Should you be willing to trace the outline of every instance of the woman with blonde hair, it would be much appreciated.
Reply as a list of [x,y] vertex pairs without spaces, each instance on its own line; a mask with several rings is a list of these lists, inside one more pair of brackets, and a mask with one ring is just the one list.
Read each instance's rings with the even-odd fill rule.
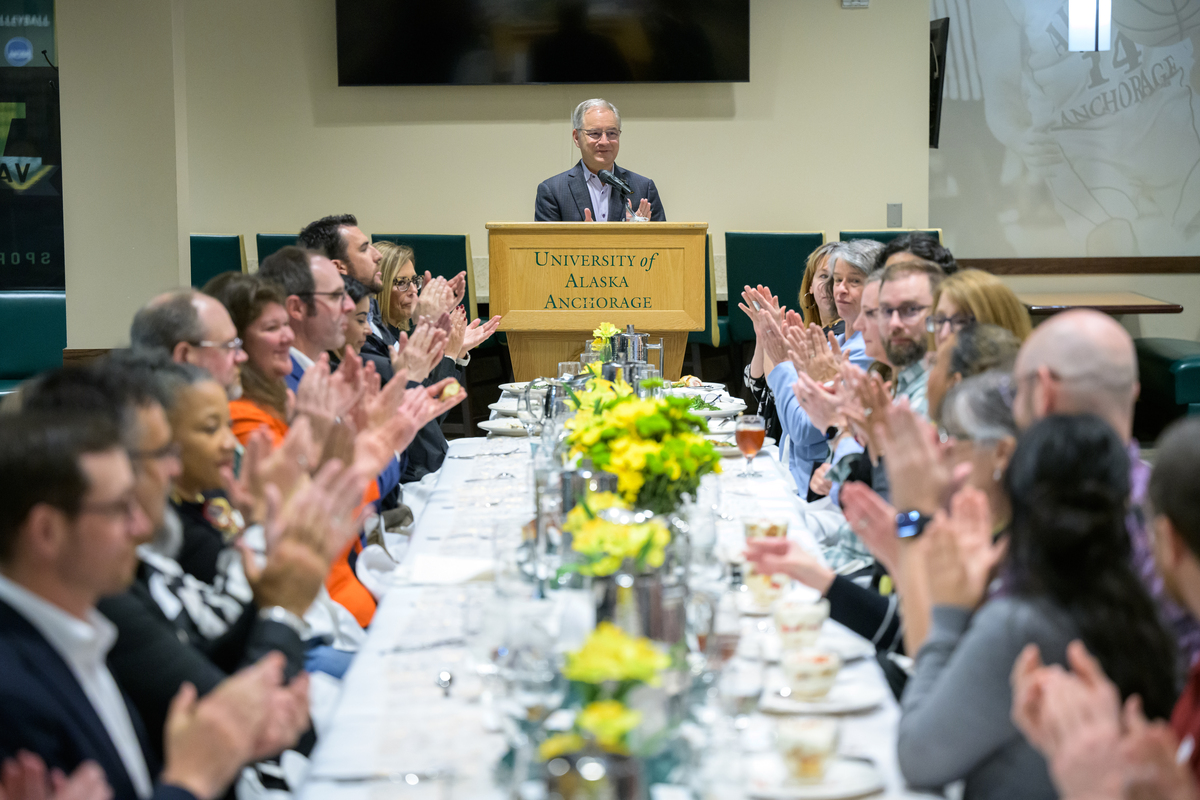
[[411,326],[412,319],[423,284],[423,277],[415,272],[415,253],[411,247],[380,240],[376,245],[382,256],[379,266],[382,280],[382,287],[376,297],[382,319],[395,335],[401,332],[407,333]]
[[1032,327],[1028,311],[1012,290],[994,275],[977,269],[963,269],[945,279],[934,293],[934,311],[927,319],[927,330],[934,335],[935,343],[939,348],[947,338],[973,322],[994,325],[1007,329],[1020,341],[1024,341]]
[[[827,242],[814,250],[807,259],[799,295],[800,309],[806,324],[817,324],[829,331],[841,320],[833,299],[831,278],[832,266],[828,257],[838,242]],[[835,335],[841,334],[840,330],[834,330]]]

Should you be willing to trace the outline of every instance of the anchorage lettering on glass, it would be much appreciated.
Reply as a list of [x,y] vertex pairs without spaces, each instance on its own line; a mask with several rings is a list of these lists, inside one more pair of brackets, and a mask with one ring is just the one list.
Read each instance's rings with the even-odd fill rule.
[[[644,296],[630,296],[626,293],[588,296],[572,296],[572,290],[603,289],[630,289],[626,276],[618,274],[582,274],[570,273],[564,282],[562,294],[550,294],[542,309],[601,310],[624,309],[652,309],[652,298]],[[539,266],[555,266],[604,268],[639,268],[649,272],[658,256],[658,252],[642,257],[627,255],[601,254],[558,254],[547,251],[535,251],[535,263]]]

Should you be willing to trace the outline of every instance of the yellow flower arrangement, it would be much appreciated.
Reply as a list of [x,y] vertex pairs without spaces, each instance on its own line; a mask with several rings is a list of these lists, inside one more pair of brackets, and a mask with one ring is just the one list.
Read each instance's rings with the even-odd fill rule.
[[659,685],[659,672],[671,665],[670,656],[660,652],[649,639],[632,637],[610,623],[601,622],[579,650],[568,654],[563,675],[579,685],[582,706],[576,715],[572,730],[549,735],[539,746],[538,755],[543,761],[582,750],[591,742],[604,751],[622,755],[629,755],[628,736],[642,722],[642,713],[626,705],[623,698],[638,684]]
[[713,444],[700,435],[708,429],[705,420],[690,411],[690,398],[670,397],[658,399],[641,399],[634,396],[630,387],[622,381],[612,382],[593,378],[586,389],[571,396],[577,414],[566,423],[568,444],[572,454],[589,457],[596,467],[614,473],[618,480],[618,489],[628,503],[660,513],[672,511],[679,505],[682,493],[694,493],[703,474],[720,471],[720,459]]
[[592,633],[580,650],[567,654],[563,675],[570,680],[590,684],[637,682],[654,686],[658,684],[660,671],[670,666],[671,661],[669,656],[659,651],[649,639],[635,638],[608,622],[601,622]]
[[627,735],[639,725],[642,719],[642,713],[629,708],[622,702],[615,700],[600,700],[585,706],[579,713],[576,719],[577,727],[593,735],[596,745],[609,752],[628,755],[628,748],[626,742]]
[[640,568],[661,566],[665,558],[666,547],[671,543],[671,534],[664,524],[654,519],[628,524],[614,522],[599,516],[597,512],[615,507],[630,510],[619,496],[607,492],[595,494],[577,504],[568,514],[562,529],[572,534],[572,549],[588,560],[577,568],[581,574],[597,576],[611,575],[620,568],[625,559],[634,560]]
[[609,344],[613,336],[619,333],[619,329],[610,323],[605,322],[592,332],[593,337],[592,350],[599,351]]

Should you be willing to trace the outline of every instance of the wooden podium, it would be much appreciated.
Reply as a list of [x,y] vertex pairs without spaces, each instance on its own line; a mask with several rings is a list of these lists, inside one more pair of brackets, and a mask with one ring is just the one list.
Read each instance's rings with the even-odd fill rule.
[[556,376],[558,362],[577,360],[593,330],[606,321],[623,331],[629,323],[639,332],[664,338],[664,378],[679,379],[688,332],[705,329],[704,280],[707,223],[492,223],[488,223],[490,268],[490,313],[504,315],[499,329],[506,332],[516,381]]

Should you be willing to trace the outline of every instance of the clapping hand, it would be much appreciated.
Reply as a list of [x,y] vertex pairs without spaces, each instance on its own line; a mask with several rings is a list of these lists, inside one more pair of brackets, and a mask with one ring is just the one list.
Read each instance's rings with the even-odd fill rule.
[[468,325],[464,336],[462,349],[457,358],[464,358],[466,354],[486,341],[497,329],[502,320],[502,316],[496,315],[489,320],[485,322],[480,319],[473,320]]
[[[461,271],[450,279],[444,279],[452,292],[452,301],[450,307],[444,310],[448,311],[452,308],[462,303],[467,290],[467,276],[465,271]],[[432,275],[429,271],[425,271],[423,278],[423,286],[431,283],[434,279]]]
[[891,405],[890,385],[886,383],[876,374],[870,374],[848,362],[842,365],[840,373],[847,392],[840,409],[858,440],[868,448],[873,462],[884,454],[883,442],[876,437],[873,422],[884,418],[883,414]]
[[95,761],[83,761],[68,778],[58,767],[48,771],[42,759],[38,755],[21,749],[14,758],[5,759],[0,770],[0,800],[111,800],[113,793],[102,769]]
[[846,392],[841,380],[835,380],[833,390],[828,389],[814,380],[805,372],[798,372],[798,377],[792,388],[797,401],[806,412],[812,424],[817,430],[824,431],[832,426],[842,426],[844,420],[840,410],[845,400]]
[[941,442],[936,427],[913,412],[904,398],[879,413],[871,415],[874,440],[880,442],[887,457],[885,462],[893,505],[903,509],[917,509],[928,514],[943,506],[957,486],[968,475],[969,465],[963,465],[962,472],[957,472],[952,460],[951,444]]
[[805,328],[802,323],[798,326],[791,326],[788,338],[789,350],[789,357],[796,366],[798,372],[806,372],[816,383],[825,383],[837,377],[841,366],[847,359],[833,333],[826,334],[817,324],[812,324]]
[[172,701],[164,732],[165,765],[161,778],[161,783],[187,789],[200,800],[211,800],[221,795],[237,775],[242,766],[293,745],[308,726],[307,701],[307,682],[303,679],[284,685],[285,657],[275,652],[224,680],[203,699],[198,699],[195,687],[186,682]]
[[456,291],[445,278],[437,277],[432,277],[426,272],[426,281],[421,290],[413,315],[419,318],[423,316],[436,319],[445,313],[449,313],[458,303],[462,297],[456,298]]
[[823,593],[827,592],[835,577],[835,573],[823,564],[814,556],[803,549],[799,543],[782,537],[763,537],[746,540],[745,559],[754,565],[756,571],[761,574],[786,574]]
[[445,346],[449,337],[447,332],[426,322],[420,322],[410,336],[401,339],[390,355],[394,372],[406,371],[409,380],[420,383],[425,379],[442,358]]
[[990,578],[1006,552],[1006,542],[994,543],[992,536],[992,523],[986,495],[972,487],[965,487],[953,496],[949,515],[939,510],[926,528],[924,535],[928,542],[926,556],[931,598],[934,604],[974,609],[983,601]]
[[875,558],[892,576],[898,575],[900,541],[897,536],[896,521],[896,509],[871,488],[855,480],[843,485],[839,497],[847,522]]

